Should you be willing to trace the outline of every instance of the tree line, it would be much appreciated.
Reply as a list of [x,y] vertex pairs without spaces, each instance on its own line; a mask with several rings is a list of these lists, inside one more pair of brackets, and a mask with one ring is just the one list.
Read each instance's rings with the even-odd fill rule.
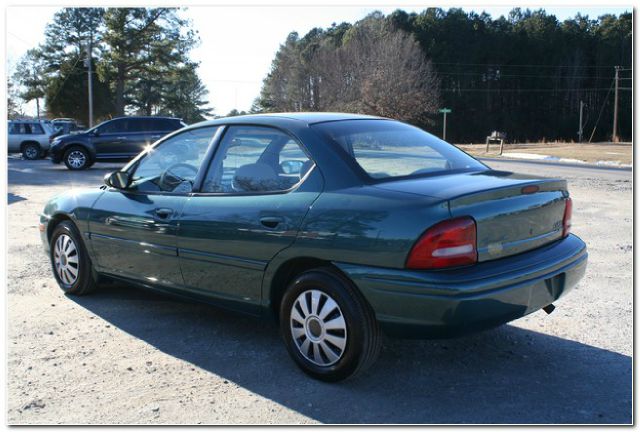
[[578,140],[580,102],[584,104],[583,121],[585,142],[593,135],[593,141],[611,139],[613,110],[614,66],[620,66],[618,133],[623,139],[630,139],[632,127],[632,14],[604,15],[594,20],[579,14],[562,22],[542,10],[533,11],[515,8],[505,17],[493,19],[487,14],[467,13],[460,9],[429,8],[420,13],[408,13],[400,9],[388,15],[376,12],[353,24],[346,23],[313,29],[303,36],[292,32],[280,47],[252,111],[342,111],[375,114],[407,121],[440,135],[442,128],[441,107],[453,109],[447,120],[447,138],[454,142],[482,142],[492,130],[506,132],[509,140],[522,142],[544,140]]
[[90,60],[93,72],[94,118],[98,120],[129,114],[152,115],[170,115],[179,117],[190,123],[202,120],[210,113],[211,108],[206,108],[208,91],[197,74],[198,64],[189,58],[189,51],[200,42],[188,19],[181,19],[178,8],[64,8],[57,12],[46,28],[46,39],[42,45],[28,51],[17,65],[13,81],[19,85],[10,82],[9,95],[9,112],[16,114],[17,108],[12,96],[18,96],[27,102],[35,100],[38,112],[45,106],[49,116],[75,118],[88,123],[88,65]]

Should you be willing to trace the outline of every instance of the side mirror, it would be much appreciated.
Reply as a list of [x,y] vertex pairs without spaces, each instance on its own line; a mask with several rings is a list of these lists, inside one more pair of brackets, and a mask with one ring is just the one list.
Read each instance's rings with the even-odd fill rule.
[[109,173],[104,177],[104,181],[106,185],[117,189],[126,189],[129,185],[131,180],[130,176],[128,172],[120,171],[114,171],[116,172]]
[[99,137],[100,133],[98,129],[94,129],[96,130],[93,130],[92,134],[97,137],[98,135]]
[[295,160],[284,160],[280,165],[280,166],[282,170],[285,174],[299,174],[304,164],[304,162],[303,161]]

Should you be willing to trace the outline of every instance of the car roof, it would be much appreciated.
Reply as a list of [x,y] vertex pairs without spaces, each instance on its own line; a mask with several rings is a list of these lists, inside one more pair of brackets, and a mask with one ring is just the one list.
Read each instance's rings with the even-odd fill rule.
[[33,123],[47,124],[49,123],[45,120],[39,119],[11,119],[7,121],[10,123],[26,123],[24,122]]
[[295,120],[308,125],[319,123],[346,120],[356,120],[369,119],[390,120],[386,118],[375,116],[359,114],[328,112],[286,112],[282,113],[271,113],[255,114],[236,116],[220,118],[213,120],[204,121],[190,126],[198,126],[217,125],[231,123],[250,123],[254,120],[264,121],[267,120],[275,120],[280,119]]
[[122,116],[114,117],[109,120],[124,119],[164,119],[177,120],[181,120],[180,118],[168,116],[143,116],[135,115],[133,116]]

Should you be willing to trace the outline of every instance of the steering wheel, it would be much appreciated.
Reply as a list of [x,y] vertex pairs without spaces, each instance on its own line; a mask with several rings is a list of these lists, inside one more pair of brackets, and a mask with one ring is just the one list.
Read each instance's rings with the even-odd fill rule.
[[197,168],[189,164],[185,163],[176,163],[171,165],[165,170],[164,170],[160,176],[158,185],[161,190],[168,191],[172,191],[184,181],[188,181],[192,184],[192,180],[189,180],[175,173],[175,170],[181,168],[185,168],[193,172],[194,176],[197,174]]

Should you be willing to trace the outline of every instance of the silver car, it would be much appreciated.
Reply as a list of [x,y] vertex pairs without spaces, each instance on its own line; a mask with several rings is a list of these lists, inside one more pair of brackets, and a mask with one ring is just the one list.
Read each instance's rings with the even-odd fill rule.
[[55,129],[50,124],[43,121],[35,120],[10,120],[8,126],[8,153],[21,153],[25,159],[34,160],[46,156],[49,149],[51,135],[55,133]]

